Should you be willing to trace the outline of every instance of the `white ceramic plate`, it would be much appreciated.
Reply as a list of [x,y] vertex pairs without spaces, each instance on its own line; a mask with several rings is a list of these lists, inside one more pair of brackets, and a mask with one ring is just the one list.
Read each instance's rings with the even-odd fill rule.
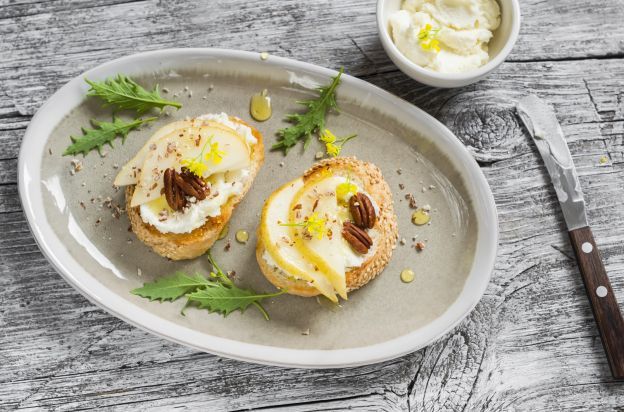
[[[357,132],[359,136],[344,147],[345,155],[354,155],[378,164],[392,188],[401,235],[409,240],[406,246],[398,246],[388,267],[377,279],[355,293],[337,310],[330,310],[312,299],[284,295],[265,304],[273,319],[267,323],[257,312],[234,313],[226,318],[191,308],[185,317],[179,314],[181,303],[154,303],[130,294],[131,289],[174,270],[208,270],[205,259],[172,263],[153,254],[127,231],[127,220],[111,218],[109,210],[98,205],[97,195],[123,204],[123,191],[112,191],[113,164],[126,162],[158,126],[178,118],[223,110],[248,120],[249,95],[268,87],[274,102],[274,115],[269,122],[254,125],[263,132],[268,148],[275,140],[275,131],[286,124],[282,120],[285,114],[299,109],[293,100],[314,94],[313,88],[328,81],[337,72],[313,65],[273,56],[263,61],[257,53],[212,49],[171,49],[128,56],[97,67],[69,82],[51,97],[34,116],[26,132],[19,156],[19,191],[27,219],[41,250],[60,274],[89,300],[125,321],[167,339],[201,350],[237,359],[275,365],[318,368],[353,366],[389,360],[426,346],[458,324],[476,306],[489,281],[496,254],[498,230],[494,200],[484,177],[473,158],[447,128],[418,108],[357,78],[344,75],[337,96],[342,113],[328,116],[328,126],[338,134]],[[82,78],[102,79],[120,73],[131,75],[145,84],[159,83],[176,92],[184,107],[145,129],[135,132],[104,159],[94,152],[85,157],[83,170],[71,177],[68,158],[59,155],[69,143],[69,134],[78,134],[89,118],[110,119],[110,112],[85,96],[87,87]],[[233,217],[231,228],[244,228],[253,233],[264,198],[280,184],[296,176],[312,164],[317,147],[303,154],[296,148],[286,158],[275,152],[267,152],[267,160],[253,187]],[[240,283],[264,291],[271,287],[259,273],[253,255],[254,235],[247,246],[234,244],[228,253],[218,244],[213,253],[226,269],[235,269]],[[414,193],[421,204],[430,203],[434,210],[431,226],[417,227],[410,223],[411,212],[404,197],[408,190]],[[416,281],[407,285],[400,282],[399,271],[408,266],[417,272]],[[419,254],[409,244],[413,235],[427,242],[427,249]],[[189,97],[182,86],[189,86],[195,97]],[[81,200],[87,204],[86,210],[78,205]]]

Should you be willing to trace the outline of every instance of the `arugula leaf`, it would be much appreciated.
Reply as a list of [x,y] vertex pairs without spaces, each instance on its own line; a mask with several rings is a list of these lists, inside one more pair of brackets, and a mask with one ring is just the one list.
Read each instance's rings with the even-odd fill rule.
[[338,74],[333,79],[330,85],[318,88],[320,94],[317,99],[310,99],[296,102],[308,107],[305,113],[288,115],[286,119],[294,124],[289,127],[281,129],[277,132],[278,136],[278,142],[272,146],[271,150],[283,150],[284,154],[287,154],[289,149],[296,145],[299,140],[304,140],[304,150],[308,147],[312,133],[322,131],[325,127],[325,116],[330,109],[338,110],[335,94],[336,89],[340,83],[340,78],[345,68],[341,68]]
[[85,80],[91,87],[86,95],[91,96],[96,96],[106,101],[107,105],[111,105],[115,106],[119,109],[124,109],[135,110],[139,116],[153,108],[157,108],[161,110],[166,106],[171,106],[178,109],[183,106],[179,103],[162,99],[158,90],[158,84],[151,92],[145,89],[129,77],[120,74],[115,78],[111,78],[101,82],[91,81],[85,78]]
[[270,317],[260,302],[264,299],[277,296],[287,292],[283,290],[268,294],[260,294],[250,289],[244,289],[236,286],[220,268],[208,251],[208,258],[214,268],[208,279],[198,274],[190,276],[182,272],[177,272],[173,275],[159,279],[150,283],[145,283],[143,287],[132,290],[131,293],[149,299],[163,301],[172,301],[186,295],[187,301],[183,309],[192,304],[201,309],[206,309],[211,313],[215,312],[226,316],[237,309],[243,312],[251,305],[255,305],[267,321]]
[[259,294],[252,290],[240,288],[233,284],[227,285],[221,282],[214,282],[207,287],[186,295],[190,303],[197,303],[200,309],[207,309],[211,312],[216,312],[226,316],[237,309],[243,312],[252,304],[256,306],[262,313],[266,320],[270,320],[268,314],[259,301],[271,297],[278,296],[284,293],[283,291],[270,294]]
[[91,121],[95,129],[90,129],[82,128],[83,136],[76,137],[70,136],[72,143],[63,153],[63,155],[75,155],[81,153],[85,155],[92,150],[97,149],[101,154],[101,149],[104,144],[108,144],[113,147],[112,141],[118,136],[122,136],[122,144],[129,132],[143,124],[157,119],[156,117],[152,117],[144,119],[136,119],[130,122],[126,122],[114,117],[112,122],[102,122],[92,119]]
[[196,290],[201,287],[209,286],[209,280],[198,274],[190,276],[182,272],[177,272],[173,275],[162,278],[150,283],[145,283],[143,287],[132,290],[131,293],[142,297],[150,299],[150,301],[156,300],[163,301],[173,301],[183,296],[188,293]]

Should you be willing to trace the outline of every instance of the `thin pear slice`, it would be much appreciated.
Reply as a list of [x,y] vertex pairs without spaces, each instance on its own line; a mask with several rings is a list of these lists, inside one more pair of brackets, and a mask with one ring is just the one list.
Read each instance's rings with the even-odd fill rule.
[[165,211],[169,214],[175,213],[168,204],[164,195],[163,195],[145,204],[145,205],[154,215],[158,215],[161,211]]
[[[151,144],[142,167],[131,203],[131,208],[150,201],[160,196],[164,185],[163,178],[164,171],[170,167],[180,171],[182,159],[197,159],[202,161],[208,166],[202,177],[207,177],[212,174],[232,170],[237,170],[248,166],[251,161],[249,148],[244,139],[230,128],[209,125],[185,129],[179,133],[175,132],[166,136]],[[223,153],[220,163],[209,160],[201,159],[202,149],[206,146],[204,154],[210,150],[209,140],[213,144],[218,144],[218,149]]]
[[121,169],[115,179],[114,184],[117,186],[123,186],[137,183],[139,174],[138,169],[142,166],[147,155],[151,144],[156,142],[162,138],[175,132],[177,132],[194,126],[194,121],[183,120],[167,124],[156,131],[134,157],[125,165]]
[[174,122],[167,124],[156,131],[148,140],[132,159],[122,167],[115,179],[114,184],[117,186],[122,186],[136,184],[138,183],[141,168],[144,163],[147,156],[150,151],[150,146],[166,136],[172,136],[181,134],[186,130],[196,128],[203,126],[210,126],[231,129],[226,126],[216,122],[196,119],[184,120]]
[[333,302],[338,302],[333,287],[326,277],[309,262],[301,254],[294,246],[290,234],[290,227],[279,225],[288,221],[289,211],[289,206],[294,195],[303,185],[303,179],[299,178],[286,184],[272,194],[266,202],[262,212],[259,234],[266,250],[279,267],[289,274],[309,282],[321,293]]
[[302,221],[316,213],[319,218],[325,219],[325,226],[327,230],[320,239],[316,236],[311,236],[304,233],[305,229],[298,227],[291,227],[291,235],[295,240],[295,247],[305,258],[316,266],[330,282],[335,290],[343,299],[347,299],[345,271],[345,261],[343,240],[341,235],[342,225],[338,215],[339,209],[336,196],[336,186],[342,181],[337,178],[320,173],[307,180],[304,186],[300,188],[291,201],[289,213],[289,222],[295,222]]

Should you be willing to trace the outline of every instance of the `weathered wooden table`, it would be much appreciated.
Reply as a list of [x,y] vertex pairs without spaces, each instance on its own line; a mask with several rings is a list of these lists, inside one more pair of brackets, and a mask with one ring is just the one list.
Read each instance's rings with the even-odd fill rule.
[[[517,97],[532,91],[554,104],[580,174],[593,228],[620,304],[624,303],[624,24],[624,5],[621,0],[522,1],[523,20],[520,38],[508,61],[486,80],[462,89],[438,90],[418,85],[390,64],[377,38],[374,1],[136,1],[120,0],[74,1],[0,0],[0,340],[0,409],[165,409],[238,410],[242,409],[327,410],[359,409],[372,410],[624,410],[624,384],[612,381],[555,195],[538,154],[511,110]],[[472,151],[492,186],[499,212],[501,237],[496,269],[486,294],[472,314],[441,341],[410,355],[381,364],[351,369],[322,371],[288,370],[238,362],[187,349],[140,331],[93,306],[63,281],[43,258],[29,232],[17,194],[16,160],[22,135],[32,115],[47,97],[76,74],[111,59],[136,52],[171,47],[216,47],[263,51],[334,68],[344,65],[348,72],[386,89],[416,104],[449,126]]]

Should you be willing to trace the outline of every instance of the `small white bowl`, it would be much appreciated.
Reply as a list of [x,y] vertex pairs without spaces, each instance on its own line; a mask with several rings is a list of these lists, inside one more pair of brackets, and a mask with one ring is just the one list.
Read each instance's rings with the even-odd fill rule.
[[493,37],[489,43],[489,49],[490,61],[479,69],[461,73],[440,73],[421,67],[404,56],[394,43],[390,33],[389,18],[392,13],[400,9],[403,0],[378,0],[377,7],[377,21],[380,39],[386,52],[399,69],[413,79],[430,86],[448,88],[459,87],[474,83],[482,79],[501,64],[511,51],[518,37],[520,26],[520,9],[518,0],[497,0],[501,10],[501,23],[498,29],[494,32]]

